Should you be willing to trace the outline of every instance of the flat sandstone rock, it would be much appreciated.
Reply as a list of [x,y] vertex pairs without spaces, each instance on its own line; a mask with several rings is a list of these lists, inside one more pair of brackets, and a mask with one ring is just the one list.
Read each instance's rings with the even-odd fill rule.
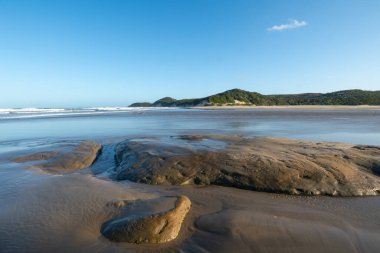
[[51,151],[44,151],[30,154],[18,157],[13,160],[14,162],[19,163],[23,163],[27,164],[29,168],[34,168],[41,169],[44,171],[52,173],[64,173],[71,172],[82,169],[86,168],[92,165],[101,151],[102,147],[101,145],[95,142],[91,141],[82,141],[82,142],[67,144],[56,147]]
[[111,220],[102,225],[101,232],[105,237],[113,241],[133,243],[164,243],[175,239],[178,235],[183,221],[190,209],[191,203],[189,199],[185,196],[181,196],[179,197],[167,197],[151,200],[144,200],[136,201],[132,204],[123,201],[119,202],[113,202],[109,205],[118,208],[123,208],[120,217]]
[[[207,185],[211,184],[252,190],[293,194],[314,195],[349,196],[378,195],[380,191],[380,147],[348,144],[340,143],[316,142],[265,137],[249,138],[218,136],[181,136],[171,141],[164,141],[153,139],[147,139],[127,140],[117,145],[115,158],[117,165],[115,178],[119,180],[129,180],[142,183],[168,185],[181,185],[186,184]],[[221,142],[226,144],[224,148],[217,147],[211,142]]]

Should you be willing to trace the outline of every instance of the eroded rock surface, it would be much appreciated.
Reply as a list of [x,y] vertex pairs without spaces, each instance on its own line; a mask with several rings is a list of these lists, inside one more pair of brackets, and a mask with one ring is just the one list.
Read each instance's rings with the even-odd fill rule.
[[[159,140],[127,140],[117,145],[115,158],[118,165],[116,169],[116,180],[128,180],[150,184],[174,185],[189,184],[206,185],[210,184],[262,191],[294,194],[315,195],[350,196],[375,195],[380,194],[380,148],[373,146],[354,145],[341,143],[317,142],[263,137],[249,138],[214,136],[182,136],[171,142],[163,142]],[[206,144],[210,141],[226,143],[226,147],[221,149]]]
[[94,162],[101,151],[102,147],[101,145],[95,142],[91,141],[82,141],[82,142],[63,145],[56,147],[51,152],[50,150],[46,151],[39,152],[26,155],[15,158],[13,161],[17,163],[25,163],[28,167],[33,168],[42,169],[45,171],[53,173],[64,173],[71,172],[89,167]]
[[178,236],[183,221],[190,209],[191,203],[189,199],[185,196],[178,197],[165,197],[153,200],[143,200],[131,202],[131,203],[123,201],[114,201],[109,205],[118,208],[122,208],[120,217],[116,218],[105,223],[101,229],[101,233],[107,238],[113,241],[133,243],[163,243],[168,242],[174,239]]

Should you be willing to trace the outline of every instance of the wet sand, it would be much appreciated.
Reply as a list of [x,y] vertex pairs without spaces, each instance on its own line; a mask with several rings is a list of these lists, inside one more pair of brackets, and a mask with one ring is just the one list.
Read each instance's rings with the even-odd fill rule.
[[[141,114],[124,113],[92,117],[0,121],[0,154],[0,252],[194,252],[380,252],[380,196],[344,198],[322,196],[316,197],[291,196],[282,194],[263,193],[216,186],[156,186],[123,181],[117,182],[110,180],[110,173],[114,168],[114,149],[116,144],[128,138],[139,138],[149,136],[168,136],[188,134],[208,134],[252,136],[273,136],[323,141],[333,141],[372,145],[380,145],[380,115],[378,109],[355,110],[321,110],[275,109],[271,107],[265,110],[248,109],[234,110],[190,110],[145,112]],[[170,195],[187,195],[192,203],[191,209],[176,240],[160,245],[139,245],[111,242],[100,234],[101,225],[115,216],[115,210],[107,205],[112,200],[149,199]],[[63,175],[41,173],[24,165],[11,162],[12,158],[27,154],[32,151],[44,152],[57,143],[68,143],[83,139],[99,141],[103,146],[102,154],[90,168]]]
[[[324,197],[290,197],[290,196],[231,189],[213,186],[201,188],[189,187],[169,187],[150,186],[125,182],[121,184],[99,180],[89,175],[76,174],[52,178],[47,182],[31,188],[14,202],[10,199],[5,200],[8,204],[2,207],[0,219],[0,236],[1,252],[180,252],[349,252],[376,252],[380,246],[379,219],[380,198],[363,198],[343,199]],[[140,245],[111,242],[101,236],[100,231],[101,224],[112,217],[113,212],[106,204],[112,199],[121,199],[125,200],[153,198],[168,194],[184,194],[190,197],[193,204],[190,215],[186,219],[179,236],[175,241],[160,245]]]
[[[115,182],[108,179],[107,174],[101,173],[96,177],[91,173],[99,168],[99,162],[103,167],[112,166],[110,157],[113,147],[105,145],[104,152],[92,168],[66,175],[55,175],[41,174],[32,170],[26,170],[18,165],[2,161],[0,168],[2,181],[0,212],[0,252],[306,252],[377,252],[380,248],[380,197],[349,198],[292,196],[281,194],[262,193],[217,186],[198,187],[194,186],[156,186],[134,183],[127,181]],[[115,215],[114,209],[106,204],[113,200],[149,199],[169,195],[187,195],[192,203],[192,208],[183,225],[178,238],[171,242],[159,245],[140,245],[112,242],[102,236],[100,232],[101,225]]]

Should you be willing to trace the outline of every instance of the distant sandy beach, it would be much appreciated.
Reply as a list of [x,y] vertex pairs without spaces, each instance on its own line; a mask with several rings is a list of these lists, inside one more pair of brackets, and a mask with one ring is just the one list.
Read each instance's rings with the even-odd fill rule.
[[287,106],[289,105],[283,106],[253,106],[255,105],[250,106],[238,105],[234,106],[225,105],[221,106],[209,106],[191,107],[189,108],[196,109],[212,110],[219,109],[225,110],[238,109],[245,109],[249,110],[256,109],[282,109],[303,110],[380,110],[380,106],[362,105],[355,106],[347,105],[301,105]]

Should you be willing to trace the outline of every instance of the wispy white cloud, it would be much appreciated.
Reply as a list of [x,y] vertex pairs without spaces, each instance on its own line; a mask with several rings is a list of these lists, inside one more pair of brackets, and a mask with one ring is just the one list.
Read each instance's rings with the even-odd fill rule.
[[289,19],[287,24],[285,24],[275,25],[267,29],[269,31],[281,31],[286,30],[295,29],[306,26],[307,24],[307,22],[305,21],[301,21],[294,19]]

